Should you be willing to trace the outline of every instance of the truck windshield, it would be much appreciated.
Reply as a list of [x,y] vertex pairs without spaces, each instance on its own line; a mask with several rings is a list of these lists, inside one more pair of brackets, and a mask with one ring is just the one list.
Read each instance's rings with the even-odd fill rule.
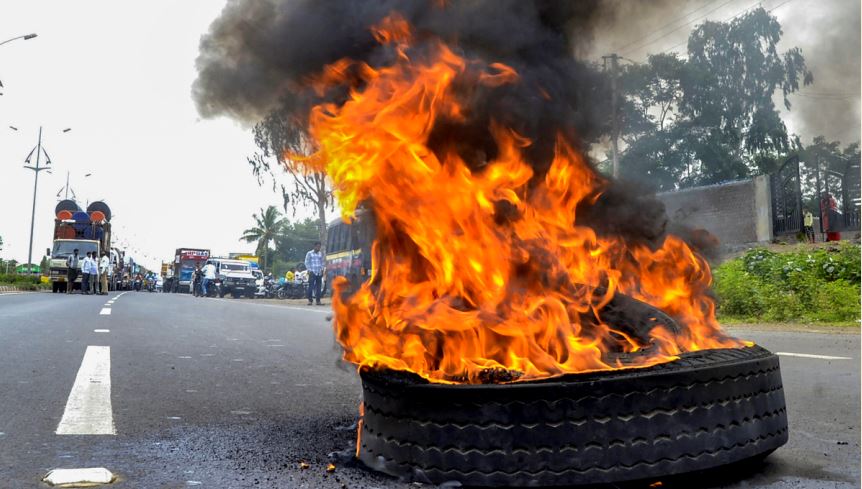
[[55,241],[52,253],[52,258],[65,258],[71,256],[74,249],[78,249],[78,256],[85,256],[87,252],[98,252],[98,244],[94,242],[84,241]]
[[221,270],[236,271],[249,271],[249,266],[247,265],[228,263],[221,263]]

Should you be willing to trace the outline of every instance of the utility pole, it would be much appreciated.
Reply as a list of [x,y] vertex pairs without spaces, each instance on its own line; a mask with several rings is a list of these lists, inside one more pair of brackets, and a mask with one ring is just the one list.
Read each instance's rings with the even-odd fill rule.
[[[47,153],[42,147],[41,141],[42,137],[42,127],[40,126],[37,146],[32,150],[24,162],[29,163],[33,153],[35,151],[37,156],[35,166],[25,166],[23,167],[35,171],[33,201],[31,215],[31,224],[27,267],[28,265],[28,271],[32,273],[32,253],[34,229],[36,200],[38,184],[38,176],[40,171],[46,170],[50,171],[50,166],[51,162]],[[44,152],[46,156],[46,162],[45,166],[40,166],[41,160],[41,154]]]
[[611,143],[613,170],[613,177],[618,179],[620,172],[618,150],[618,145],[617,141],[619,136],[618,111],[617,103],[618,97],[618,89],[617,85],[618,71],[618,62],[620,57],[615,53],[603,57],[605,71],[608,71],[608,60],[610,60],[611,92],[612,133],[611,138]]

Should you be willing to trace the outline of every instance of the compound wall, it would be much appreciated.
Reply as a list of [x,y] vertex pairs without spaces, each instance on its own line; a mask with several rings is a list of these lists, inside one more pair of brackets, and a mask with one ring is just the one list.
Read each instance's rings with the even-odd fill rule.
[[769,180],[767,176],[759,176],[751,179],[700,187],[689,188],[677,191],[661,193],[656,196],[665,204],[667,215],[671,221],[695,229],[705,229],[717,237],[723,248],[733,248],[740,245],[761,242],[769,242],[772,238],[772,225]]

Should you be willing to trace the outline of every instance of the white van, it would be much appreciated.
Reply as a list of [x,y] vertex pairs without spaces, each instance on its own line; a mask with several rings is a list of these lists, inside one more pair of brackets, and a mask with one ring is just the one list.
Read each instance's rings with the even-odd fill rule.
[[219,258],[213,258],[209,260],[216,266],[216,276],[220,283],[220,296],[231,294],[235,299],[244,296],[253,298],[256,290],[255,278],[252,273],[250,265],[248,261]]

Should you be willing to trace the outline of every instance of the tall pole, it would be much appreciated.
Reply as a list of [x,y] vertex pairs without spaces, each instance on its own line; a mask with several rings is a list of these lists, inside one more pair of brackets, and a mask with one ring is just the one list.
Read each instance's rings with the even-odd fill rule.
[[612,161],[613,167],[613,177],[618,178],[620,174],[618,150],[619,125],[618,122],[618,110],[617,106],[618,100],[617,88],[618,68],[618,64],[619,56],[615,53],[603,57],[606,63],[610,59],[611,93],[612,134],[611,138]]
[[33,201],[31,215],[31,224],[27,266],[29,271],[32,273],[32,254],[34,230],[35,212],[38,183],[38,176],[40,171],[48,169],[47,167],[41,167],[40,165],[42,149],[41,143],[42,133],[42,128],[40,125],[38,141],[36,149],[37,158],[35,167],[26,166],[24,167],[35,171],[34,186]]

